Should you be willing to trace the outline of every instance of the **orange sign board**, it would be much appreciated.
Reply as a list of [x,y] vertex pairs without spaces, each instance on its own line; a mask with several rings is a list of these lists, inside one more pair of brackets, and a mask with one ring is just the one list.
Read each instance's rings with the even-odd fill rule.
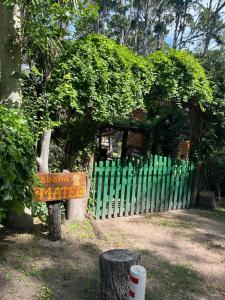
[[34,189],[35,193],[35,201],[40,202],[52,201],[59,200],[67,200],[71,199],[82,198],[85,196],[86,180],[86,174],[82,172],[78,172],[74,173],[38,173],[37,176],[40,182],[41,182],[40,186],[36,186]]

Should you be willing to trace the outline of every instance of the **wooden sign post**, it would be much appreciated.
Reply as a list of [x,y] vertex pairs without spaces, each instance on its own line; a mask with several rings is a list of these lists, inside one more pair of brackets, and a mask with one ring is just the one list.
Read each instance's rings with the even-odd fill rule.
[[84,198],[85,194],[86,186],[86,173],[80,172],[74,173],[38,173],[37,176],[41,183],[40,186],[34,188],[35,193],[35,197],[34,201],[40,202],[44,202],[62,200],[66,200]]
[[40,184],[34,188],[35,196],[34,201],[41,202],[47,202],[48,206],[49,216],[49,236],[50,240],[55,241],[61,239],[61,220],[59,202],[60,200],[64,200],[79,199],[84,198],[86,190],[86,173],[82,172],[77,172],[75,173],[38,173],[37,176],[40,182]]

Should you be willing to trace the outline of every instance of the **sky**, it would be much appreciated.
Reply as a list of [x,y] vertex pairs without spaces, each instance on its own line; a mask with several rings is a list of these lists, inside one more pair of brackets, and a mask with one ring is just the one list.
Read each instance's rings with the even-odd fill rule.
[[[174,27],[175,26],[171,27],[170,31],[166,38],[166,43],[170,46],[172,46],[173,40]],[[202,0],[201,3],[205,7],[209,6],[209,4],[210,0]],[[212,5],[213,3],[213,7],[217,5],[219,1],[220,2],[223,3],[223,0],[213,0]],[[222,18],[225,22],[225,6],[221,12],[222,16]],[[196,47],[196,44],[190,46],[189,50],[194,51]],[[213,40],[210,45],[210,48],[212,48],[216,46],[216,44]],[[195,11],[193,10],[190,11],[192,15],[195,15]],[[186,34],[187,35],[189,31],[187,29]]]

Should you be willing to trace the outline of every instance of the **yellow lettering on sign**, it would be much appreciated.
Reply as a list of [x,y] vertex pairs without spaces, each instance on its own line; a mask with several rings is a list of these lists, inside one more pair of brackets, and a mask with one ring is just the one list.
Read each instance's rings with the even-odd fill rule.
[[36,194],[35,201],[46,201],[63,200],[80,198],[84,198],[85,188],[85,174],[79,173],[75,173],[64,175],[66,174],[60,173],[52,174],[48,173],[42,174],[38,173],[37,176],[42,184],[42,185],[38,186],[34,188],[35,194]]
[[69,196],[69,198],[75,198],[75,187],[70,187]]
[[57,199],[55,200],[61,199],[61,189],[62,188],[59,187],[55,188],[55,190],[53,194],[53,199]]
[[69,196],[70,191],[70,187],[62,187],[62,199],[67,199]]
[[40,178],[41,183],[44,183],[42,184],[46,183],[45,180],[45,178]]
[[41,200],[42,198],[43,200],[44,190],[45,189],[39,188],[34,188],[34,192],[35,192],[37,198]]
[[43,197],[47,196],[50,200],[52,197],[52,189],[50,186],[46,191],[44,188]]
[[76,198],[77,197],[78,198],[82,198],[84,195],[84,188],[80,186],[80,187],[77,188]]

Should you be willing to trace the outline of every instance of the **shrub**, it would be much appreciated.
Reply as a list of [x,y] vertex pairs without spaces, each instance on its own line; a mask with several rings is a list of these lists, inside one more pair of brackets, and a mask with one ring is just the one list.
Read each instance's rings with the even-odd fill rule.
[[0,220],[5,217],[8,211],[12,209],[14,210],[21,211],[24,207],[25,203],[29,204],[32,198],[33,193],[32,189],[35,177],[34,178],[35,155],[34,139],[28,129],[27,123],[21,116],[17,110],[13,109],[9,109],[3,106],[0,106]]
[[[144,107],[144,97],[148,93],[154,79],[154,75],[149,63],[142,57],[135,54],[124,46],[117,45],[116,42],[105,37],[97,35],[92,35],[75,41],[66,41],[65,50],[62,56],[60,56],[52,71],[51,80],[48,88],[50,92],[49,98],[59,106],[59,111],[64,107],[68,116],[79,117],[101,122],[108,122],[115,119],[127,117],[132,111],[138,107]],[[69,107],[70,113],[67,112]],[[65,115],[65,112],[60,115]]]
[[165,53],[162,51],[158,51],[148,56],[148,61],[153,64],[157,79],[151,89],[150,94],[152,99],[158,99],[176,104],[180,107],[184,106],[191,101],[198,105],[204,111],[206,104],[212,102],[212,91],[204,69],[196,58],[190,53],[172,49]]

